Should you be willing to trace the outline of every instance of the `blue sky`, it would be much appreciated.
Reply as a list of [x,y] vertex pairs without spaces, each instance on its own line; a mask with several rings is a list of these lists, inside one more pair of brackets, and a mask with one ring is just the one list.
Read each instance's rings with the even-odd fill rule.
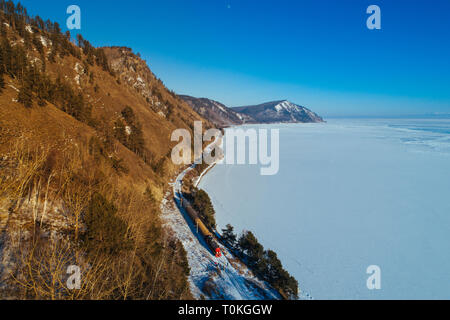
[[[95,0],[26,0],[22,2],[31,14],[57,21],[64,27],[67,18],[66,9],[71,4],[79,4],[82,14],[82,34],[96,46],[122,45],[130,47],[147,61],[151,69],[171,89],[179,93],[211,98],[232,106],[255,104],[273,100],[285,99],[306,106],[326,116],[371,115],[394,115],[440,113],[450,113],[450,0],[423,1],[411,0],[369,0],[276,0],[140,0],[117,1]],[[374,3],[381,8],[382,30],[368,30],[366,26],[366,8]]]

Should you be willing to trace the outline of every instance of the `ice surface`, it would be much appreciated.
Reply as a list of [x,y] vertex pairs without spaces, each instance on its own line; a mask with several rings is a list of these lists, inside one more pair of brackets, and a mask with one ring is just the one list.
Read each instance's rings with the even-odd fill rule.
[[[199,186],[210,194],[217,213],[217,221],[220,228],[231,222],[239,232],[245,229],[253,231],[265,247],[275,250],[289,272],[297,278],[301,287],[317,299],[450,299],[450,120],[392,120],[333,120],[325,124],[291,124],[264,126],[264,128],[280,128],[280,172],[274,176],[259,176],[259,166],[217,165],[203,178]],[[381,269],[381,290],[368,291],[366,268],[371,265],[378,265]]]

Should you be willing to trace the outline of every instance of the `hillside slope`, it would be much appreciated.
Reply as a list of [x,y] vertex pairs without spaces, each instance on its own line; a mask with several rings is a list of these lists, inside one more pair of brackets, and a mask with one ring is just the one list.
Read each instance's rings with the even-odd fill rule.
[[[68,33],[62,34],[58,23],[45,22],[39,17],[29,17],[22,6],[0,0],[0,299],[190,299],[201,295],[208,298],[277,297],[268,286],[257,294],[235,295],[237,291],[245,290],[241,283],[233,281],[237,275],[217,283],[214,289],[221,293],[191,291],[191,275],[203,272],[200,261],[189,260],[185,249],[189,249],[191,258],[203,248],[200,242],[189,245],[179,240],[179,235],[161,214],[160,203],[167,194],[169,183],[181,169],[170,161],[171,149],[177,143],[171,141],[171,133],[176,129],[185,128],[192,134],[194,121],[202,121],[204,130],[214,126],[171,91],[152,73],[145,61],[126,47],[95,48],[80,35],[75,42]],[[68,285],[67,266],[78,266],[82,275],[80,287],[75,290]],[[204,258],[211,254],[203,249]],[[202,277],[207,282],[208,272]]]
[[[180,169],[169,160],[173,144],[169,138],[174,129],[184,128],[191,132],[194,120],[203,121],[205,129],[211,125],[163,85],[151,72],[145,62],[126,48],[95,48],[80,36],[76,45],[71,42],[70,34],[61,34],[58,24],[44,21],[38,17],[30,18],[23,7],[1,0],[0,5],[0,298],[39,299],[186,299],[192,298],[187,280],[189,268],[183,246],[161,223],[159,206],[170,178]],[[66,285],[68,264],[81,267],[83,278],[81,290],[70,290]]]
[[180,98],[187,102],[196,112],[213,123],[218,127],[225,127],[233,125],[242,124],[251,119],[246,116],[236,112],[232,109],[227,107],[221,103],[210,99],[204,98],[197,98],[189,96],[184,95],[180,95]]

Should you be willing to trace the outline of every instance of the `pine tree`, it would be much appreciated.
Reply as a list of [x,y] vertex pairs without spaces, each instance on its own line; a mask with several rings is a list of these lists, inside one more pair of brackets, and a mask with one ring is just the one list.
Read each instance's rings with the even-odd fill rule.
[[232,248],[235,246],[237,238],[236,234],[234,232],[234,227],[229,224],[227,224],[225,229],[222,229],[222,240],[226,243]]
[[33,36],[32,40],[33,44],[36,49],[40,54],[42,56],[44,55],[44,51],[42,43],[37,33]]
[[252,269],[256,271],[257,275],[259,272],[262,268],[260,262],[262,262],[264,253],[264,249],[252,232],[246,231],[240,238],[238,243],[241,251],[247,259],[247,262]]
[[56,61],[56,51],[55,49],[51,49],[49,56],[48,55],[48,60],[53,63],[57,62]]
[[7,34],[5,24],[4,26],[4,21],[2,17],[1,16],[0,23],[0,36],[2,37],[6,37]]
[[5,87],[5,84],[4,75],[1,71],[0,74],[0,93],[2,93]]
[[129,238],[127,230],[127,224],[121,218],[117,216],[117,208],[100,194],[94,194],[85,214],[85,222],[87,226],[87,231],[84,236],[84,244],[88,251],[97,253],[101,251],[110,254],[116,254],[123,250],[128,250],[132,244],[132,240]]
[[27,60],[27,56],[25,51],[23,47],[19,45],[17,45],[12,49],[11,62],[10,60],[11,65],[9,67],[9,72],[15,77],[19,79],[23,79],[27,70],[28,61]]
[[30,108],[32,107],[33,103],[33,96],[31,88],[29,84],[25,82],[24,82],[23,86],[20,88],[17,99],[19,103],[23,104],[25,107]]
[[12,49],[8,39],[4,38],[3,38],[1,47],[2,51],[2,55],[3,63],[2,61],[3,67],[3,71],[9,73],[11,73],[12,69]]
[[5,87],[4,72],[4,64],[3,51],[1,46],[0,48],[0,93],[2,92]]
[[194,197],[193,205],[195,209],[199,212],[200,217],[207,226],[213,230],[216,226],[215,215],[215,211],[209,196],[205,191],[200,189],[195,192]]
[[49,79],[45,74],[41,74],[39,78],[39,80],[36,85],[36,96],[38,105],[42,107],[47,105],[47,101],[45,100],[50,100],[50,92],[49,92],[52,85],[50,80]]

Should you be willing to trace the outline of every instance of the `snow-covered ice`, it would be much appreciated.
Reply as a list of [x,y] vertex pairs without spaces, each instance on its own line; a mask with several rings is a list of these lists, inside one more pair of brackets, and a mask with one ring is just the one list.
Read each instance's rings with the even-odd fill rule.
[[[255,127],[280,128],[280,173],[274,176],[259,176],[259,166],[217,165],[202,179],[200,185],[211,197],[217,213],[218,230],[230,222],[239,231],[246,229],[254,232],[263,245],[276,251],[288,271],[296,277],[301,287],[317,299],[450,299],[450,120],[397,120],[332,120],[325,124],[286,124]],[[369,265],[378,265],[381,269],[381,290],[368,291],[366,270]]]

